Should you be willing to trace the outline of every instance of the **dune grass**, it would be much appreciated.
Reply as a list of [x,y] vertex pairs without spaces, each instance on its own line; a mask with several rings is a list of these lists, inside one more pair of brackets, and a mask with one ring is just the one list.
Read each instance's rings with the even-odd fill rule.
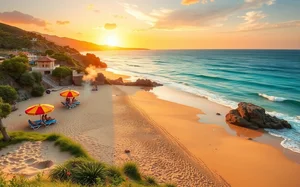
[[4,148],[7,146],[14,144],[20,143],[26,141],[49,141],[54,142],[55,145],[59,147],[61,151],[66,151],[68,152],[75,157],[81,157],[85,158],[92,159],[87,153],[81,146],[81,145],[62,135],[53,133],[49,134],[43,134],[35,132],[10,132],[9,134],[11,137],[11,141],[5,142],[6,141],[1,141],[2,139],[2,135],[0,135],[0,149]]

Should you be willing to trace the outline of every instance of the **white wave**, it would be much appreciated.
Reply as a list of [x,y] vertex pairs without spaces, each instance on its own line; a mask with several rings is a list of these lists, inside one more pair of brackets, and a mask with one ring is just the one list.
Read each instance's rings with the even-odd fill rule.
[[275,101],[280,102],[287,100],[287,99],[282,97],[270,96],[266,94],[260,93],[258,93],[258,95],[267,99],[271,101]]

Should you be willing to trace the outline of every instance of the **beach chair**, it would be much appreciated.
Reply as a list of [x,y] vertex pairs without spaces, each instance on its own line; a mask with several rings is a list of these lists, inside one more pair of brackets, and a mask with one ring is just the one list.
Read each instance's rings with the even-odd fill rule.
[[70,109],[75,107],[77,105],[75,104],[71,104],[69,107],[65,102],[61,102],[66,108]]
[[30,126],[33,130],[35,130],[41,127],[42,126],[41,121],[42,120],[37,120],[41,122],[36,124],[35,124],[31,122],[33,121],[29,120],[28,121],[28,122]]
[[58,122],[54,119],[50,119],[52,120],[46,120],[48,121],[43,120],[43,123],[46,127],[56,123]]
[[[80,105],[80,102],[79,101],[75,101],[74,104],[76,105]],[[72,104],[73,104],[73,103],[72,102]]]

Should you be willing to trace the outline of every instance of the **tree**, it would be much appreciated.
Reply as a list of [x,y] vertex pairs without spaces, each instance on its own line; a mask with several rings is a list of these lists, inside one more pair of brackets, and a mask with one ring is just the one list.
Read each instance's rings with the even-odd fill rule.
[[54,54],[55,52],[54,51],[49,49],[50,50],[46,50],[45,53],[45,55],[49,55],[50,56]]
[[24,58],[26,58],[28,62],[28,56],[24,53],[19,53],[19,55],[17,56]]
[[39,97],[43,96],[43,95],[45,91],[44,87],[41,85],[36,85],[32,88],[31,95],[34,97]]
[[35,79],[35,78],[32,73],[26,72],[22,74],[19,81],[22,86],[26,86],[31,87],[33,86],[36,80]]
[[37,83],[41,83],[42,79],[42,74],[39,72],[32,72],[33,77],[35,78],[35,82]]
[[4,141],[9,141],[11,139],[9,135],[7,134],[6,129],[3,124],[2,119],[6,118],[11,112],[11,105],[8,103],[4,103],[1,97],[0,98],[0,130],[2,134]]
[[72,70],[70,68],[63,66],[62,67],[58,67],[52,71],[52,76],[59,78],[59,79],[64,78],[68,76],[72,75]]
[[27,71],[28,67],[28,60],[24,58],[20,57],[14,57],[14,58],[6,60],[2,63],[1,67],[3,71],[8,72],[6,73],[15,79],[19,79],[21,75]]
[[0,96],[6,104],[7,103],[12,104],[16,101],[18,97],[17,92],[14,88],[8,85],[0,85]]

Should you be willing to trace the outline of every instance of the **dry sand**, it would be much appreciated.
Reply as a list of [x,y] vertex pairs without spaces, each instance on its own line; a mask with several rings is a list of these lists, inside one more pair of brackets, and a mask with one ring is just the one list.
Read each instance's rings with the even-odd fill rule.
[[11,145],[5,148],[0,150],[0,168],[3,173],[12,175],[16,174],[24,176],[29,177],[33,176],[41,172],[45,172],[54,166],[61,163],[73,157],[69,153],[65,152],[60,152],[59,148],[54,146],[53,142],[42,142],[27,142]]
[[[34,119],[39,117],[26,116],[24,111],[28,106],[39,103],[47,103],[52,104],[57,108],[49,115],[58,119],[58,123],[49,127],[36,130],[42,133],[54,132],[63,134],[80,143],[95,159],[109,163],[121,164],[128,160],[136,161],[144,174],[155,176],[161,182],[173,182],[183,187],[214,186],[228,186],[228,183],[233,186],[300,186],[300,181],[297,177],[300,173],[300,166],[289,160],[278,150],[270,146],[230,135],[220,126],[212,125],[218,123],[217,116],[205,115],[198,109],[158,99],[152,93],[141,91],[137,88],[120,86],[100,86],[98,92],[91,92],[91,87],[86,85],[82,87],[72,87],[81,93],[79,99],[82,105],[70,110],[64,108],[60,103],[63,99],[59,96],[59,92],[54,92],[41,98],[35,98],[18,104],[19,110],[11,114],[4,122],[10,130],[18,130],[33,131],[28,126],[27,122],[28,118]],[[205,123],[198,123],[199,115],[212,117],[204,117]],[[211,103],[202,107],[211,108],[218,107]],[[129,149],[131,154],[125,154],[124,149]]]
[[[158,181],[163,182],[172,182],[184,187],[189,186],[227,186],[223,179],[209,170],[203,163],[193,159],[174,142],[170,140],[153,126],[149,120],[128,103],[128,95],[133,95],[141,89],[130,87],[123,87],[123,91],[114,86],[103,86],[99,87],[99,91],[91,92],[91,86],[72,88],[79,90],[82,95],[77,99],[81,102],[80,106],[70,110],[64,108],[60,103],[63,99],[59,96],[59,92],[54,92],[41,98],[35,98],[18,104],[19,110],[11,114],[4,122],[7,126],[9,130],[19,130],[32,131],[28,126],[27,122],[28,118],[34,119],[39,117],[28,116],[22,113],[28,106],[38,103],[47,103],[52,104],[56,107],[54,112],[49,115],[56,118],[58,123],[51,126],[38,129],[37,132],[45,133],[52,132],[61,133],[73,139],[81,144],[89,153],[93,157],[98,160],[113,164],[121,164],[126,161],[131,160],[137,163],[143,173],[157,177]],[[123,153],[125,149],[129,149],[132,153],[128,154]]]

